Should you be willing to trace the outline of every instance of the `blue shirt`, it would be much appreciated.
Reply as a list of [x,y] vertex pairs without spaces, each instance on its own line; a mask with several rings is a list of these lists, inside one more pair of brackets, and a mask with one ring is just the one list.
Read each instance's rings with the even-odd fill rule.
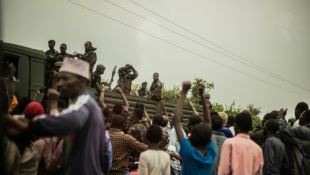
[[225,127],[223,127],[218,131],[224,133],[224,135],[228,138],[232,138],[233,136],[229,128]]
[[181,174],[184,175],[210,175],[212,170],[214,159],[215,161],[216,153],[216,147],[213,141],[211,139],[211,142],[206,146],[206,150],[207,154],[204,158],[200,151],[191,146],[190,142],[184,137],[181,142],[180,156],[181,154],[183,164],[182,165],[182,169]]

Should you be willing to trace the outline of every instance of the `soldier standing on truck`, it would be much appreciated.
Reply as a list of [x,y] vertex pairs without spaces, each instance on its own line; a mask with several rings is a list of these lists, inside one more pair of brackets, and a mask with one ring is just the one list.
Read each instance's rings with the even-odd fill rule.
[[56,61],[57,62],[63,62],[63,59],[66,57],[74,58],[73,57],[71,54],[66,53],[67,47],[68,46],[64,43],[60,45],[60,53],[55,54],[54,58]]
[[95,65],[97,60],[97,56],[95,51],[97,48],[92,47],[92,43],[89,41],[87,41],[84,46],[85,48],[85,53],[83,54],[78,53],[76,54],[78,57],[79,58],[88,62],[89,62],[90,66],[90,67],[89,71],[91,75],[93,72],[94,65]]
[[56,61],[54,58],[55,55],[59,53],[58,51],[54,49],[55,45],[55,40],[49,40],[48,43],[48,45],[50,49],[45,52],[46,60],[48,64],[47,65],[47,70],[49,74],[52,72],[49,72],[53,69],[54,65],[54,64]]
[[[118,85],[115,87],[121,87],[122,91],[126,94],[130,94],[131,90],[131,85],[133,80],[135,80],[138,76],[138,72],[134,69],[132,65],[128,64],[126,64],[125,67],[121,67],[118,72],[119,74],[119,78],[117,82]],[[133,74],[130,74],[130,72],[133,72]]]
[[93,75],[92,78],[91,87],[93,88],[97,88],[99,94],[101,91],[101,84],[104,84],[106,86],[109,84],[106,82],[101,82],[101,75],[104,74],[106,67],[101,64],[99,64],[98,66],[97,64],[96,70]]
[[153,76],[153,80],[154,80],[151,85],[150,90],[150,95],[148,96],[148,100],[152,99],[153,100],[159,101],[162,100],[162,83],[159,79],[159,75],[158,73],[154,73]]

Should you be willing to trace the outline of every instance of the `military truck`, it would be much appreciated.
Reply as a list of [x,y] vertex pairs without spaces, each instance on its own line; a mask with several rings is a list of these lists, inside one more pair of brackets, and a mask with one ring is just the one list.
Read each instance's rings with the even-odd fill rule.
[[[16,70],[16,80],[15,95],[22,97],[26,96],[32,99],[32,98],[39,87],[46,86],[46,60],[44,52],[41,50],[26,47],[1,41],[0,42],[0,74],[1,78],[8,82],[8,72],[6,68],[7,62],[15,64]],[[151,100],[149,102],[146,98],[128,95],[125,95],[130,105],[129,109],[129,113],[134,110],[134,105],[138,102],[144,103],[148,115],[152,118],[157,114],[163,114],[163,110],[160,102]],[[118,93],[112,92],[106,92],[105,95],[105,102],[109,108],[113,108],[114,104],[119,104],[124,105],[121,97]],[[191,110],[188,106],[184,106],[183,111],[182,125],[185,130],[188,130],[186,126],[189,117],[193,114]],[[171,119],[175,107],[174,103],[165,102],[165,108],[169,116],[167,116]],[[95,95],[96,100],[98,103],[99,95],[95,88],[89,88],[86,90],[93,92]],[[41,103],[45,94],[41,93],[38,98]],[[196,107],[197,112],[202,116],[202,108]]]

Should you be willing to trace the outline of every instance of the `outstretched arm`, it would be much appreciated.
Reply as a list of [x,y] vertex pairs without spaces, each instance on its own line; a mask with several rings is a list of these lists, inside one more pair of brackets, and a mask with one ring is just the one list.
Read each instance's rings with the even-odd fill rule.
[[210,125],[211,128],[211,120],[209,110],[207,106],[206,99],[204,97],[204,92],[205,86],[202,84],[198,84],[198,88],[199,94],[202,100],[202,104],[204,113],[204,123]]
[[122,97],[124,104],[125,105],[124,110],[128,111],[129,109],[129,104],[126,97],[123,92],[121,88],[119,87],[115,89],[116,91],[116,92],[120,93],[120,94]]
[[104,102],[104,94],[107,90],[108,92],[108,88],[103,88],[101,91],[101,93],[99,99],[99,103],[103,109],[103,110],[107,107],[105,103]]
[[174,112],[173,121],[174,119],[174,125],[178,139],[179,142],[181,142],[184,137],[181,126],[181,120],[183,113],[182,114],[183,109],[183,105],[185,101],[187,93],[191,86],[191,83],[189,82],[183,82],[183,86],[182,90],[181,95],[176,105]]
[[46,87],[45,86],[41,86],[36,92],[34,96],[32,101],[35,102],[36,102],[39,95],[41,93],[45,90]]
[[149,117],[147,112],[145,108],[144,109],[144,114],[147,119],[149,124],[151,124],[151,119]]
[[188,105],[191,109],[192,110],[194,115],[199,115],[194,106],[192,102],[190,101],[188,100],[190,99],[187,99]]
[[136,79],[138,77],[138,73],[133,67],[132,70],[134,74],[132,76],[132,80]]
[[168,115],[164,105],[165,105],[164,101],[162,99],[161,101],[161,105],[164,112],[164,115],[168,117]]

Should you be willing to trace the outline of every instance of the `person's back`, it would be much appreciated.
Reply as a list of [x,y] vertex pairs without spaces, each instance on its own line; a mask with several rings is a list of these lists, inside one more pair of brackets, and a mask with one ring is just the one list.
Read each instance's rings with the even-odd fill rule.
[[244,174],[248,175],[253,174],[262,174],[263,159],[262,150],[256,143],[252,141],[247,133],[248,133],[252,126],[252,119],[250,115],[245,113],[241,113],[236,116],[235,121],[235,130],[237,135],[233,138],[226,139],[222,146],[221,156],[220,161],[218,172],[219,175],[224,175],[228,174],[237,175]]
[[160,127],[156,125],[153,125],[148,128],[146,136],[146,141],[150,149],[140,154],[139,161],[140,162],[139,167],[138,174],[141,175],[165,175],[170,174],[170,158],[169,154],[163,151],[158,147],[158,143],[162,140],[162,131]]

